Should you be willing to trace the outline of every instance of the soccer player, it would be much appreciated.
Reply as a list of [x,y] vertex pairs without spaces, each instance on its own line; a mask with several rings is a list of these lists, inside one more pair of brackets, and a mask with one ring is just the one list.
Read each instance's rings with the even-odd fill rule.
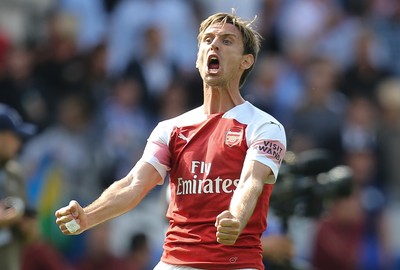
[[[99,198],[89,205],[83,208],[75,200],[55,213],[60,230],[65,234],[79,234],[99,224],[133,209],[153,187],[162,183],[168,172],[171,196],[167,216],[170,225],[166,234],[162,258],[155,269],[263,269],[262,258],[261,234],[266,228],[269,200],[286,148],[286,140],[284,128],[275,118],[253,106],[241,96],[240,89],[255,63],[260,46],[260,35],[252,28],[250,23],[240,18],[235,14],[217,13],[209,17],[201,23],[198,38],[198,53],[196,65],[203,80],[204,101],[203,105],[172,119],[160,122],[150,135],[142,157],[125,177],[117,181],[104,191]],[[74,219],[79,225],[76,230],[69,231],[67,227]]]

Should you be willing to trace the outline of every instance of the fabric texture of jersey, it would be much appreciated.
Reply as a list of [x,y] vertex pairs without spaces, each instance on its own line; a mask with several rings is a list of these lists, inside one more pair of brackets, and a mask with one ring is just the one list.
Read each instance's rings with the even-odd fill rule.
[[[203,108],[199,107],[175,118],[160,122],[149,137],[142,160],[153,165],[164,179],[169,172],[169,182],[171,190],[171,199],[167,214],[170,224],[166,236],[162,261],[175,265],[185,265],[198,268],[213,269],[231,269],[250,268],[263,269],[260,236],[265,229],[270,195],[286,149],[286,140],[284,128],[278,121],[268,114],[258,109],[247,101],[224,113],[208,115],[204,114]],[[260,162],[271,168],[273,176],[265,180],[264,190],[260,196],[253,214],[236,243],[231,246],[219,244],[216,240],[216,227],[214,226],[217,215],[228,209],[233,193],[238,185],[243,167],[253,160]]]

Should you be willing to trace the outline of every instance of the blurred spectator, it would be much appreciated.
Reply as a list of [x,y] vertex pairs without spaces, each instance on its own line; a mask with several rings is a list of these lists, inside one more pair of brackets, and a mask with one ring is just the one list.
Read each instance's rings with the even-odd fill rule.
[[383,80],[377,87],[377,96],[380,116],[378,128],[378,144],[380,149],[378,157],[380,159],[382,179],[385,179],[385,190],[388,196],[388,205],[386,209],[386,217],[389,221],[389,229],[387,233],[390,237],[390,243],[391,253],[394,258],[395,262],[392,268],[393,270],[400,269],[400,234],[397,232],[400,225],[400,217],[399,213],[400,201],[400,192],[399,183],[400,169],[397,161],[400,157],[400,81],[398,77],[394,77]]
[[330,59],[317,57],[310,60],[305,72],[305,76],[306,98],[299,108],[295,112],[293,122],[293,136],[289,142],[294,152],[297,153],[314,148],[321,148],[329,151],[336,160],[336,163],[340,162],[342,153],[341,135],[340,134],[343,122],[343,117],[347,104],[347,100],[336,88],[338,71],[335,65]]
[[47,105],[44,99],[43,93],[37,86],[35,78],[33,75],[33,67],[35,62],[33,50],[28,48],[13,46],[15,47],[10,48],[5,61],[5,73],[3,78],[0,78],[0,101],[14,107],[21,115],[25,119],[35,124],[40,131],[48,125],[49,118],[47,109]]
[[[292,125],[293,118],[293,114],[301,105],[307,97],[307,92],[305,88],[305,83],[304,74],[308,64],[312,56],[308,42],[302,41],[294,41],[292,42],[282,44],[282,52],[277,55],[278,60],[281,63],[277,66],[281,68],[278,74],[278,79],[276,87],[278,87],[275,91],[275,100],[280,106],[274,104],[277,119],[286,126],[286,130],[290,130]],[[261,66],[263,61],[258,61]],[[255,78],[252,80],[258,82]],[[258,74],[262,77],[262,73]]]
[[151,249],[149,241],[147,235],[141,232],[132,235],[130,244],[128,252],[125,257],[126,263],[129,270],[148,270],[152,269],[151,266]]
[[99,107],[103,106],[105,101],[111,93],[112,83],[112,79],[107,73],[107,57],[108,49],[106,43],[100,43],[87,54],[87,71],[88,75],[86,78],[85,84],[90,94],[93,98],[96,105]]
[[105,102],[103,107],[99,109],[105,124],[104,137],[112,152],[113,160],[115,171],[114,177],[110,180],[118,179],[129,172],[133,165],[140,157],[151,128],[151,120],[146,111],[143,102],[144,93],[142,85],[136,80],[131,78],[119,78],[116,82],[109,97]]
[[143,54],[134,56],[128,64],[125,75],[131,77],[141,83],[145,96],[143,96],[142,101],[145,105],[153,108],[155,116],[159,113],[157,109],[163,101],[161,99],[169,86],[175,79],[177,77],[178,69],[178,65],[175,60],[166,55],[163,49],[163,42],[165,39],[161,27],[157,26],[150,26],[143,30],[144,41],[143,48]]
[[286,0],[282,5],[278,23],[279,30],[282,43],[289,44],[295,42],[303,42],[307,44],[311,47],[314,42],[316,37],[320,34],[323,27],[326,23],[330,9],[332,8],[333,1],[327,0],[304,0],[300,1],[296,0]]
[[172,82],[163,95],[160,100],[161,102],[159,112],[159,121],[172,118],[179,115],[188,110],[190,106],[189,101],[189,89],[186,84],[176,81]]
[[351,16],[355,16],[360,17],[368,16],[369,9],[372,4],[373,6],[373,2],[383,1],[379,0],[338,0],[337,2],[341,5],[344,11]]
[[[276,110],[278,110],[282,104],[278,104],[278,96],[282,89],[280,89],[281,78],[283,71],[283,63],[279,56],[271,55],[260,57],[259,62],[255,71],[255,75],[253,79],[250,86],[246,87],[245,91],[246,93],[246,98],[261,109],[274,115],[276,115]],[[279,116],[275,116],[277,117],[282,120]]]
[[386,183],[386,188],[391,201],[396,202],[400,202],[400,187],[399,183],[400,175],[400,167],[397,162],[400,158],[400,80],[397,78],[392,78],[384,81],[378,86],[377,93],[380,111],[380,118],[378,138],[380,149],[380,155],[383,175]]
[[[112,253],[119,257],[122,256],[126,258],[129,265],[132,263],[137,267],[139,262],[135,261],[138,253],[145,257],[140,258],[140,265],[146,264],[148,270],[153,269],[159,261],[163,251],[162,248],[165,236],[166,224],[165,210],[169,206],[165,195],[168,195],[168,185],[163,185],[150,192],[146,197],[135,209],[135,211],[131,211],[117,218],[110,221],[110,233],[112,236],[110,239]],[[140,235],[145,234],[145,237]]]
[[40,229],[36,211],[32,209],[28,209],[25,213],[22,221],[19,226],[21,230],[26,233],[27,237],[27,243],[23,250],[22,263],[21,270],[72,270],[73,268],[69,265],[67,263],[62,255],[58,250],[43,239]]
[[255,24],[259,32],[263,38],[262,43],[261,50],[261,54],[270,52],[275,53],[280,53],[282,50],[282,46],[280,38],[280,33],[278,29],[278,21],[280,14],[281,6],[284,1],[276,0],[263,0],[259,2],[259,11],[257,11],[257,18]]
[[56,12],[48,18],[48,29],[46,39],[37,47],[36,62],[33,72],[38,88],[42,91],[49,115],[53,116],[52,121],[58,121],[54,117],[56,114],[57,109],[56,107],[60,99],[65,95],[75,92],[82,92],[86,91],[85,84],[87,73],[85,59],[79,52],[76,43],[77,21],[70,15]]
[[274,213],[274,209],[271,209],[268,214],[268,219],[267,221],[268,225],[267,229],[264,233],[262,238],[263,259],[266,269],[274,270],[285,269],[290,270],[294,267],[292,264],[293,259],[295,256],[295,247],[293,241],[287,231],[284,231],[281,220]]
[[6,32],[7,36],[9,36],[12,44],[14,45],[21,46],[25,45],[29,42],[37,42],[38,39],[43,38],[43,30],[45,23],[44,23],[47,12],[53,7],[56,1],[54,0],[29,1],[23,0],[1,0],[0,17],[0,29]]
[[[112,181],[119,178],[128,173],[135,163],[139,159],[154,121],[146,111],[153,108],[145,108],[142,101],[143,95],[143,89],[141,85],[137,80],[127,77],[122,77],[116,81],[111,94],[100,110],[104,121],[104,137],[111,152],[111,157],[109,157],[113,165],[113,173],[109,180]],[[161,247],[164,236],[160,222],[162,214],[156,214],[160,210],[158,194],[160,188],[156,188],[143,200],[136,210],[114,220],[110,224],[110,229],[113,236],[110,241],[112,253],[118,256],[125,254],[129,248],[129,240],[126,235],[134,234],[144,228],[153,233],[149,237],[151,246]],[[151,211],[152,215],[148,215]]]
[[384,67],[382,60],[383,51],[376,34],[369,28],[360,28],[357,34],[357,38],[355,42],[354,61],[351,65],[342,72],[340,80],[340,89],[347,97],[351,98],[355,96],[362,96],[376,102],[376,88],[379,83],[390,75],[390,71]]
[[191,72],[195,71],[196,48],[197,22],[190,1],[178,0],[124,0],[119,2],[110,18],[109,39],[109,70],[112,75],[119,74],[126,68],[129,60],[133,57],[138,58],[145,49],[143,41],[144,36],[142,30],[147,28],[152,25],[161,27],[163,35],[163,50],[166,55],[177,62],[179,70],[183,72]]
[[76,94],[72,94],[65,97],[58,105],[57,124],[50,127],[41,134],[30,141],[27,145],[21,159],[29,176],[32,177],[39,168],[39,163],[44,157],[49,156],[54,159],[55,163],[61,166],[65,185],[63,191],[64,195],[69,197],[68,192],[73,192],[74,196],[86,201],[91,197],[92,198],[101,192],[100,172],[107,163],[107,153],[101,142],[102,138],[101,134],[98,134],[93,125],[93,106],[90,99],[83,95]]
[[344,12],[344,10],[339,6],[331,3],[326,11],[326,16],[321,27],[311,43],[314,54],[330,58],[338,67],[341,70],[347,67],[354,62],[354,49],[355,41],[361,25],[361,20],[354,16],[350,16]]
[[22,221],[23,216],[28,204],[26,196],[26,189],[20,164],[16,162],[24,138],[33,135],[34,129],[32,125],[23,122],[18,113],[12,108],[4,104],[0,104],[0,269],[15,270],[20,270],[21,264],[21,255],[24,243],[27,239],[25,232],[20,230],[19,226]]
[[364,148],[347,152],[345,156],[345,164],[349,165],[353,172],[353,189],[352,193],[349,197],[334,199],[326,213],[321,220],[318,227],[313,249],[312,262],[314,269],[329,270],[334,269],[353,270],[357,269],[364,270],[382,270],[389,269],[391,261],[389,259],[388,246],[387,223],[382,215],[385,204],[385,198],[380,188],[376,185],[379,180],[377,173],[377,160],[372,149]]
[[125,263],[123,259],[113,255],[110,249],[109,240],[110,236],[109,231],[109,225],[110,224],[106,223],[98,226],[88,233],[87,251],[83,257],[79,261],[76,265],[76,270],[112,270],[116,269],[120,270],[124,270],[135,269],[133,268],[129,268],[129,264]]
[[291,123],[294,111],[295,111],[301,98],[301,90],[302,85],[299,84],[293,67],[288,66],[286,62],[280,57],[276,55],[265,55],[260,58],[257,65],[253,79],[249,82],[248,86],[244,89],[245,93],[245,98],[263,110],[276,116],[282,123],[287,124]]
[[78,49],[83,52],[88,51],[100,44],[104,39],[106,35],[107,27],[107,16],[103,1],[95,0],[87,0],[83,1],[77,0],[58,0],[58,10],[63,13],[72,15],[77,23],[76,42]]
[[388,55],[386,64],[391,71],[397,75],[400,75],[400,50],[398,49],[400,46],[400,2],[395,0],[388,0],[391,6],[390,13],[386,17],[381,16],[374,18],[375,30],[381,41],[383,46],[384,51],[387,52]]
[[72,261],[83,254],[84,235],[70,239],[61,234],[53,220],[55,209],[62,204],[72,196],[79,198],[85,202],[99,195],[102,190],[102,182],[108,175],[108,170],[111,168],[107,146],[103,141],[102,133],[95,129],[93,122],[93,109],[90,101],[85,96],[74,94],[64,97],[58,105],[57,124],[50,126],[27,144],[21,156],[21,160],[27,179],[28,197],[30,201],[37,209],[41,227],[44,238],[59,249]]
[[397,5],[398,4],[396,0],[369,0],[367,5],[367,9],[369,7],[371,13],[369,14],[369,18],[372,18],[373,16],[380,17],[387,17],[391,16],[396,9]]
[[378,117],[378,113],[376,105],[369,99],[365,97],[355,97],[349,100],[349,104],[346,111],[345,118],[341,133],[342,148],[346,151],[354,151],[360,149],[372,149],[377,147]]

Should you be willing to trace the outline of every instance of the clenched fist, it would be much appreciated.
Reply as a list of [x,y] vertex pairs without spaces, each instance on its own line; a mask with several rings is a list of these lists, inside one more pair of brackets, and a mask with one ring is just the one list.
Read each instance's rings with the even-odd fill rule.
[[218,244],[219,243],[227,245],[231,245],[235,244],[236,241],[240,234],[241,230],[240,231],[241,226],[240,221],[231,214],[230,211],[226,210],[217,216],[215,225],[217,229],[216,236]]
[[[69,205],[62,208],[55,212],[56,220],[56,222],[58,225],[63,234],[70,235],[74,235],[82,233],[86,228],[87,226],[87,218],[85,213],[79,203],[73,200],[69,204]],[[75,220],[78,225],[76,231],[68,229],[66,224],[74,220]]]

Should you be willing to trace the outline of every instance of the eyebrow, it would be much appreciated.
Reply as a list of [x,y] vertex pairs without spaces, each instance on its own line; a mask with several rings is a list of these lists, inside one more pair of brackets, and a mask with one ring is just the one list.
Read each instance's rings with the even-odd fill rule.
[[203,37],[213,36],[226,37],[231,37],[238,38],[238,36],[234,33],[219,33],[209,32],[205,32],[203,35]]

